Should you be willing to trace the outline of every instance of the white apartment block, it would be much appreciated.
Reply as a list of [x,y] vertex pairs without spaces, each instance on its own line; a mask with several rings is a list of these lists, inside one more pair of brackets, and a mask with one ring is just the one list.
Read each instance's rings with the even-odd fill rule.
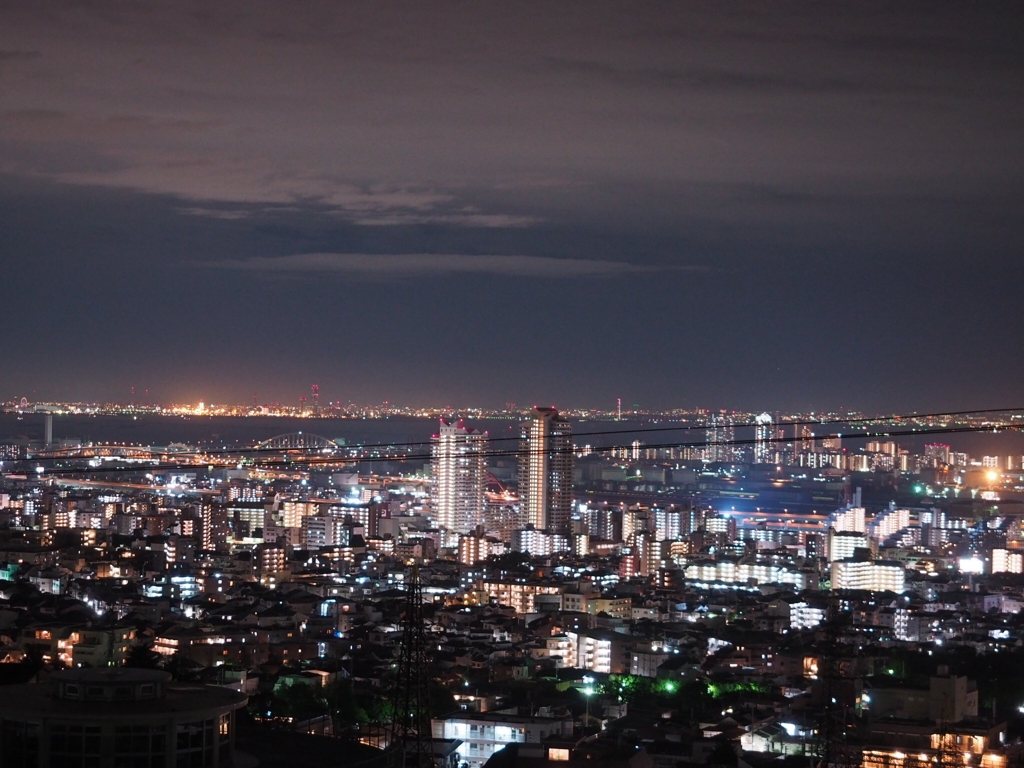
[[865,561],[849,559],[833,562],[831,568],[832,590],[847,589],[878,591],[888,590],[901,594],[905,588],[905,570],[901,564],[887,561]]

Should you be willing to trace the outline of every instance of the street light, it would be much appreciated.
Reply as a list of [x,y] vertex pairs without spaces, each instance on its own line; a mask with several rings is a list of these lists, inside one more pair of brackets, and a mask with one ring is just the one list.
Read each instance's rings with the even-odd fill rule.
[[586,676],[582,678],[586,686],[583,690],[585,696],[586,704],[585,728],[589,720],[590,697],[594,694],[594,689],[592,686],[596,679],[590,676]]

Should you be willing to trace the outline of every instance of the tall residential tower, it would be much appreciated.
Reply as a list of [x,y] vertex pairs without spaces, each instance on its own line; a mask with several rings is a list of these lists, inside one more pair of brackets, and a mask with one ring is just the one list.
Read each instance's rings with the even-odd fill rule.
[[519,472],[519,489],[520,503],[528,525],[558,533],[571,533],[572,491],[574,460],[571,422],[561,416],[554,407],[536,407],[528,420],[522,424],[520,445]]
[[755,439],[753,455],[753,463],[758,464],[772,463],[774,451],[773,445],[774,427],[772,416],[767,413],[761,413],[755,417]]
[[468,533],[484,521],[486,471],[484,455],[487,439],[485,434],[473,429],[466,429],[461,421],[453,423],[441,419],[439,433],[432,438],[433,505],[436,525],[451,532]]
[[737,459],[735,446],[733,445],[734,435],[733,420],[731,415],[724,410],[717,412],[712,412],[706,419],[706,439],[705,460],[710,463],[719,462],[731,462]]

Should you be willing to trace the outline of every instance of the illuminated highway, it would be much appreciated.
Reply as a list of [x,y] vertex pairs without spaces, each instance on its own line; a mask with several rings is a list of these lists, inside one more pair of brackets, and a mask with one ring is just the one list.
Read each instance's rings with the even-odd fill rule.
[[56,478],[52,481],[60,486],[124,489],[150,491],[163,494],[216,495],[219,491],[207,489],[198,489],[173,486],[164,486],[123,482]]

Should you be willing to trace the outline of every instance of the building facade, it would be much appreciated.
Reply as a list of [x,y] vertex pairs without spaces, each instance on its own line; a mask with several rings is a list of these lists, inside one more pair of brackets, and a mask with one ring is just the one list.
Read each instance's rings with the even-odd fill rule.
[[486,470],[484,452],[486,445],[486,435],[473,429],[466,429],[461,422],[453,423],[441,419],[439,433],[432,438],[432,452],[433,505],[436,525],[452,533],[468,533],[484,521]]
[[833,562],[831,566],[831,577],[832,589],[853,589],[858,590],[903,592],[905,588],[905,569],[901,564],[887,561],[868,561],[851,558]]
[[434,739],[456,739],[462,742],[457,749],[461,760],[473,768],[481,768],[493,754],[511,743],[539,744],[546,739],[554,737],[569,738],[572,734],[572,720],[562,718],[483,713],[472,715],[455,715],[442,720],[432,720]]
[[755,441],[753,453],[753,460],[755,464],[773,463],[774,453],[774,427],[772,415],[766,413],[762,413],[755,417]]
[[536,529],[547,530],[557,533],[571,533],[572,491],[574,461],[572,427],[569,421],[561,416],[555,407],[537,407],[521,428],[519,468],[519,486],[520,504],[525,513],[525,522]]
[[122,766],[217,768],[234,764],[235,711],[247,704],[247,695],[226,688],[172,685],[169,673],[154,670],[83,668],[53,673],[48,684],[10,685],[0,707],[0,765],[4,768],[66,768]]

